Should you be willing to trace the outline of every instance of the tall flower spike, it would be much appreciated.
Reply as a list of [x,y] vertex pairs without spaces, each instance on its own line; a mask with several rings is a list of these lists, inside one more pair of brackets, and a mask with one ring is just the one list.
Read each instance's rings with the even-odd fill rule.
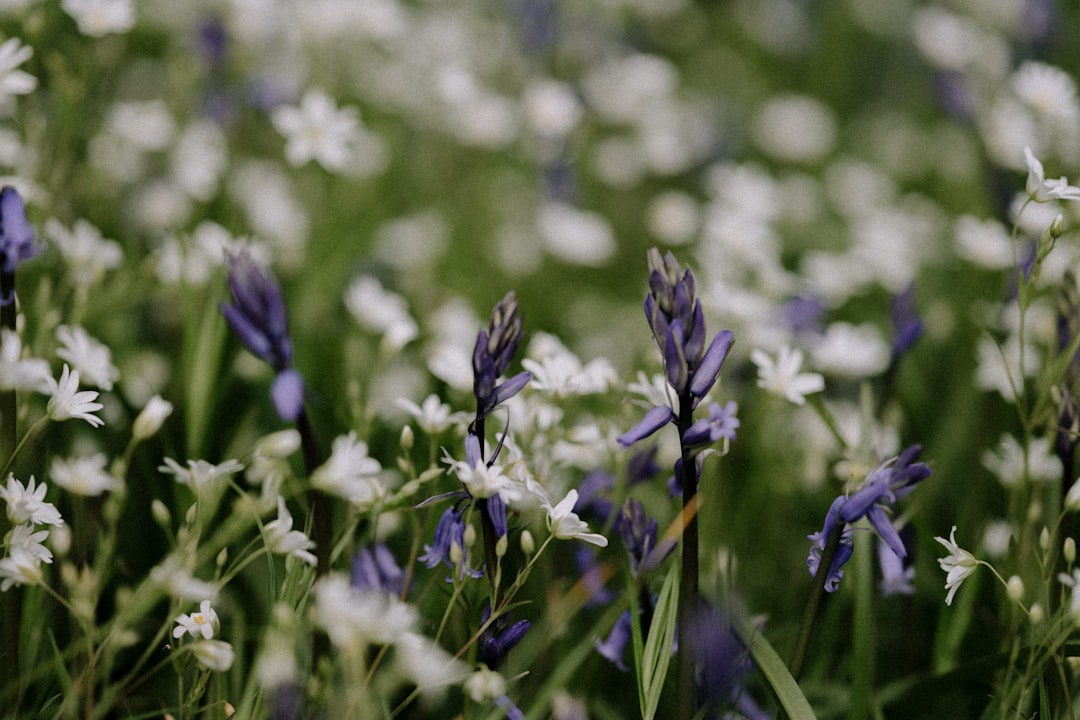
[[302,411],[304,386],[300,374],[292,368],[293,348],[288,332],[286,308],[280,287],[274,278],[256,264],[247,250],[227,253],[228,285],[234,304],[220,303],[220,310],[245,347],[272,367],[276,374],[271,390],[271,396],[279,416],[284,420],[295,421]]
[[515,293],[510,290],[493,309],[488,329],[479,331],[473,354],[474,392],[477,402],[477,420],[482,420],[499,404],[516,395],[531,380],[531,374],[527,372],[520,373],[500,384],[496,381],[505,373],[520,342],[522,335],[522,322]]

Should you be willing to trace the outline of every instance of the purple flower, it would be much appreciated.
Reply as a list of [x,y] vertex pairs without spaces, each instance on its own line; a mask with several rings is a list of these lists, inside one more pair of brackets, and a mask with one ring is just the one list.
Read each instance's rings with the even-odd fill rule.
[[[479,640],[479,659],[491,669],[496,669],[514,646],[520,641],[531,626],[529,620],[509,621],[509,613],[500,616],[481,633]],[[491,615],[490,606],[485,606],[481,620],[482,625],[487,623]]]
[[631,571],[634,575],[655,570],[673,551],[678,542],[673,538],[662,538],[658,543],[657,536],[658,529],[655,518],[647,516],[641,503],[633,498],[627,498],[616,524],[631,559]]
[[[715,383],[734,340],[730,330],[721,330],[706,347],[707,336],[701,303],[695,297],[696,281],[690,268],[683,270],[671,252],[662,257],[655,247],[648,252],[650,291],[644,302],[644,311],[663,359],[666,379],[677,395],[679,408],[684,402],[694,409]],[[677,420],[678,407],[661,406],[653,407],[636,426],[617,439],[625,448],[650,435],[666,424]]]
[[[735,633],[728,618],[714,605],[706,603],[696,609],[688,619],[692,631],[687,634],[689,645],[686,650],[692,658],[697,683],[703,702],[709,707],[722,709],[749,697],[742,686],[741,679],[751,668],[747,649]],[[750,699],[749,703],[740,702],[738,707],[750,710],[749,718],[769,718]]]
[[603,641],[595,640],[594,644],[597,651],[616,666],[621,672],[627,672],[627,668],[623,661],[623,657],[626,646],[630,639],[632,631],[630,610],[621,612],[607,639]]
[[404,573],[397,563],[389,549],[382,543],[376,543],[373,548],[362,547],[353,558],[352,569],[352,587],[369,590],[381,590],[396,595],[400,595],[404,586]]
[[894,335],[892,343],[892,355],[894,359],[906,352],[924,332],[924,325],[917,313],[914,294],[914,283],[912,282],[902,291],[893,297],[890,306],[890,314],[894,330]]
[[707,446],[714,444],[723,438],[730,441],[735,440],[736,430],[741,423],[736,416],[737,404],[733,401],[729,401],[723,407],[718,403],[709,403],[709,418],[703,418],[694,423],[683,435],[683,444],[690,447]]
[[885,461],[869,473],[861,488],[849,496],[839,496],[831,504],[822,530],[807,537],[813,542],[807,562],[811,575],[815,575],[829,537],[839,521],[844,527],[840,545],[833,559],[825,586],[828,591],[835,591],[843,574],[840,568],[852,555],[851,530],[850,525],[865,516],[881,539],[896,557],[903,560],[908,554],[904,543],[889,517],[891,506],[911,492],[916,485],[932,473],[928,465],[915,461],[921,450],[920,445],[912,445],[897,457]]
[[248,251],[227,252],[228,284],[233,304],[220,303],[220,309],[231,327],[248,350],[271,366],[277,375],[271,389],[271,396],[280,417],[286,420],[296,420],[302,411],[303,393],[303,382],[300,374],[291,368],[293,354],[292,343],[288,333],[286,309],[281,290],[276,280],[255,263]]
[[[27,219],[23,200],[17,190],[11,186],[4,186],[0,191],[0,273],[7,274],[13,273],[21,262],[32,258],[40,252],[40,246],[35,243],[35,233]],[[6,305],[14,299],[13,288],[10,296],[0,298],[0,302]]]
[[516,295],[512,290],[493,309],[488,329],[479,331],[473,354],[474,394],[477,401],[477,421],[482,420],[498,405],[517,394],[531,379],[531,373],[523,372],[498,385],[497,380],[507,370],[522,337],[522,320],[518,311]]

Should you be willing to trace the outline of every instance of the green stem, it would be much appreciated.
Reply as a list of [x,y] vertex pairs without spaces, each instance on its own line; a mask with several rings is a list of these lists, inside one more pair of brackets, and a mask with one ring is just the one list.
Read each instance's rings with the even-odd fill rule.
[[813,629],[825,592],[825,586],[833,560],[839,547],[844,527],[844,522],[837,522],[827,539],[825,548],[821,555],[817,571],[815,574],[812,589],[804,613],[803,620],[789,667],[790,675],[798,682],[803,669]]

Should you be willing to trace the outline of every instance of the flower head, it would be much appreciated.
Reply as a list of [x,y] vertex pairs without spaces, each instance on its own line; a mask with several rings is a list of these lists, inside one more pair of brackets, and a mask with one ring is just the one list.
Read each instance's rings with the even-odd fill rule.
[[824,379],[819,373],[800,373],[803,356],[802,350],[781,347],[775,360],[759,348],[751,351],[751,360],[758,368],[759,373],[757,385],[771,394],[782,397],[797,405],[805,405],[805,395],[818,392],[824,389]]
[[52,481],[69,492],[86,496],[97,496],[104,492],[121,490],[124,486],[121,481],[106,471],[107,458],[102,452],[87,456],[73,457],[68,459],[54,458],[50,465],[49,475]]
[[0,592],[5,591],[14,585],[33,585],[42,582],[43,574],[40,565],[40,559],[20,548],[13,548],[7,556],[0,560]]
[[355,432],[351,432],[346,435],[339,436],[334,440],[330,458],[311,475],[312,486],[346,500],[361,509],[369,508],[384,498],[386,491],[378,477],[382,470],[380,463],[368,455],[368,447],[366,443],[358,441]]
[[52,386],[51,370],[47,361],[40,358],[24,358],[21,339],[16,331],[4,327],[0,331],[0,389],[11,390],[28,390],[50,394]]
[[[4,186],[0,191],[0,273],[13,273],[21,262],[33,258],[40,250],[40,246],[35,243],[35,233],[27,219],[23,199],[14,187]],[[0,65],[2,65],[4,49],[17,40],[12,38],[0,46]],[[0,304],[7,304],[14,300],[13,296],[0,298]]]
[[113,384],[119,377],[119,372],[112,362],[110,349],[106,345],[89,335],[83,327],[62,325],[56,329],[56,336],[62,346],[55,352],[59,358],[68,362],[78,371],[83,380],[106,391],[112,390]]
[[303,95],[298,106],[281,106],[274,111],[272,118],[275,128],[286,138],[285,157],[292,166],[301,166],[313,159],[329,171],[343,170],[348,164],[360,132],[360,122],[355,108],[338,108],[333,98],[321,89],[310,89]]
[[63,523],[60,513],[52,503],[45,502],[47,487],[45,482],[37,486],[33,475],[25,486],[10,473],[5,487],[0,486],[0,498],[5,501],[9,520],[16,525],[24,523],[58,525]]
[[979,562],[970,552],[959,547],[955,541],[956,526],[953,526],[948,540],[941,537],[933,538],[945,547],[949,553],[946,557],[938,559],[940,567],[947,573],[946,584],[947,595],[945,604],[950,605],[955,594],[964,579],[973,573],[978,566]]
[[500,384],[496,382],[507,370],[522,337],[522,319],[518,311],[516,295],[512,290],[493,308],[488,329],[479,331],[472,358],[474,395],[477,402],[477,420],[483,419],[498,405],[520,392],[533,376],[528,372],[522,372]]
[[12,37],[0,44],[0,106],[12,95],[25,95],[33,91],[37,86],[37,78],[18,67],[29,59],[33,56],[33,48],[22,44],[20,38]]
[[230,459],[220,464],[215,465],[203,460],[189,460],[187,468],[182,467],[173,459],[166,457],[163,465],[158,468],[161,472],[173,475],[176,481],[189,487],[197,493],[212,489],[222,480],[242,470],[244,466],[235,459]]
[[288,555],[293,556],[312,566],[316,565],[317,559],[309,550],[315,547],[315,543],[302,531],[292,529],[292,517],[286,506],[284,498],[279,496],[277,500],[278,508],[278,515],[276,519],[266,524],[264,528],[267,546],[272,553]]
[[578,491],[572,488],[563,499],[553,507],[545,503],[548,528],[557,539],[576,539],[602,547],[606,547],[608,543],[607,539],[602,535],[590,532],[587,524],[572,511],[578,499]]
[[211,639],[219,627],[219,619],[209,600],[203,600],[200,605],[200,611],[190,614],[181,614],[174,620],[177,624],[173,631],[173,637],[178,639],[187,634],[194,638]]
[[382,543],[376,543],[372,548],[362,547],[353,558],[351,582],[352,587],[369,590],[379,590],[396,595],[400,594],[404,586],[404,572],[398,565],[393,555],[387,546]]
[[1049,180],[1045,178],[1043,165],[1034,155],[1029,147],[1025,147],[1024,151],[1028,172],[1026,183],[1026,192],[1031,200],[1038,203],[1044,203],[1053,200],[1080,200],[1080,188],[1069,185],[1065,177]]
[[75,19],[80,33],[92,37],[101,37],[113,33],[121,34],[129,31],[135,25],[135,9],[133,0],[63,0],[61,4],[64,11]]
[[[492,669],[496,669],[510,651],[524,636],[531,626],[529,620],[510,621],[508,612],[496,618],[482,633],[479,640],[480,660]],[[487,624],[490,617],[490,607],[486,606],[482,614],[481,625]]]
[[61,378],[57,381],[50,377],[51,397],[47,405],[47,413],[53,420],[62,421],[69,419],[81,419],[96,427],[103,425],[105,421],[93,414],[104,406],[95,401],[99,394],[95,391],[78,391],[79,379],[79,370],[73,370],[65,363],[63,367]]
[[268,363],[277,374],[271,390],[271,396],[279,416],[285,420],[296,420],[302,410],[303,394],[303,382],[298,372],[291,368],[293,353],[292,343],[288,331],[285,303],[279,286],[275,279],[255,263],[249,251],[243,249],[226,255],[229,288],[234,304],[221,303],[220,310],[243,344],[255,355]]
[[740,420],[736,417],[737,405],[735,401],[728,401],[723,407],[718,403],[709,403],[709,417],[698,420],[684,433],[682,440],[685,446],[703,448],[714,444],[722,439],[726,441],[734,441],[736,434],[736,430],[740,425]]

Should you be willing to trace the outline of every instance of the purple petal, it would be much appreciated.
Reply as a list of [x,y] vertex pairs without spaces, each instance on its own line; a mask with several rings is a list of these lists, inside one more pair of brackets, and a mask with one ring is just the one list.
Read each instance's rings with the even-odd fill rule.
[[659,405],[650,409],[639,423],[618,438],[617,442],[624,447],[628,447],[634,443],[649,436],[674,419],[674,414],[669,406]]
[[287,369],[277,375],[271,387],[270,393],[277,412],[280,418],[287,421],[295,421],[299,416],[303,407],[304,385],[300,373],[294,369]]
[[873,505],[890,491],[887,477],[880,477],[863,486],[861,489],[849,496],[840,511],[840,516],[844,522],[851,523],[866,514]]
[[702,361],[696,369],[690,384],[690,391],[692,395],[699,398],[707,394],[716,380],[733,342],[733,335],[731,331],[724,329],[717,334],[703,356]]
[[512,397],[522,390],[532,378],[531,372],[522,372],[510,378],[495,388],[493,407],[504,402]]
[[272,359],[272,345],[267,335],[250,320],[240,308],[223,303],[218,306],[228,322],[243,344],[255,355],[261,359],[268,361]]
[[883,508],[875,506],[870,508],[866,516],[878,534],[888,545],[898,558],[903,559],[907,554],[906,549],[900,537]]
[[684,330],[682,322],[674,319],[669,326],[666,339],[664,363],[668,381],[673,388],[681,395],[686,388],[688,369],[684,351]]

